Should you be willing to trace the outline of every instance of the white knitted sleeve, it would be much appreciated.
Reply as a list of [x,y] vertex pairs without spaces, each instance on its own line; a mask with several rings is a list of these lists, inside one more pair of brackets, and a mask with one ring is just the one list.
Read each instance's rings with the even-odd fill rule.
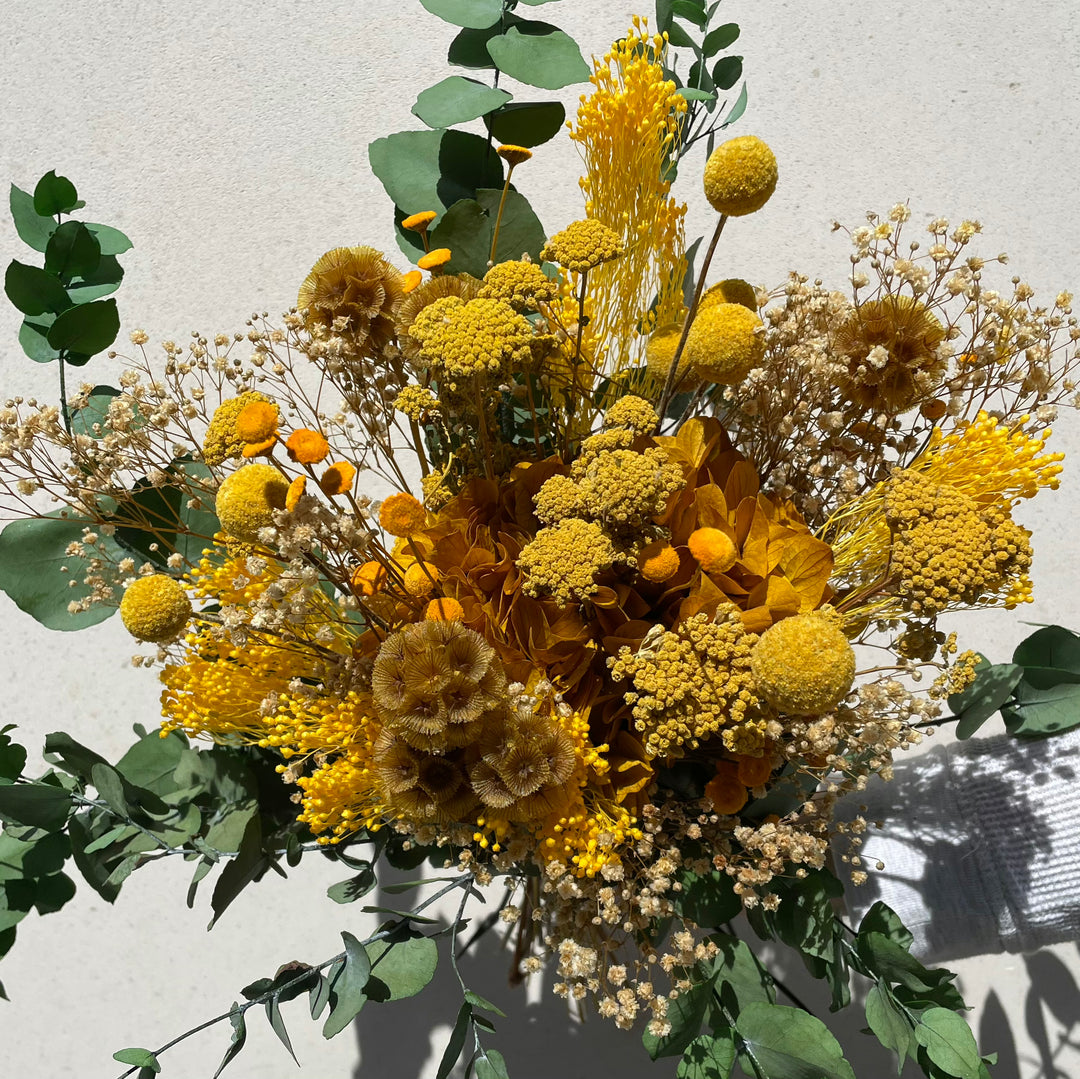
[[842,801],[839,816],[850,818],[861,812],[869,823],[859,857],[870,879],[857,887],[850,882],[851,866],[840,859],[849,849],[843,836],[834,841],[833,848],[849,911],[856,924],[875,901],[882,900],[895,910],[914,935],[913,952],[928,961],[939,962],[983,953],[1026,951],[1080,937],[1080,730],[1045,740],[1023,741],[1004,736],[956,742],[896,762],[894,781],[887,783],[875,778],[867,791]]

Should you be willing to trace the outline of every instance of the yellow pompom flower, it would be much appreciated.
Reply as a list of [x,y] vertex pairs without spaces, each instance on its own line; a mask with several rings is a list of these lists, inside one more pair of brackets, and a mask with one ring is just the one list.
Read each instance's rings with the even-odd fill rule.
[[776,623],[766,630],[751,652],[751,667],[757,692],[776,709],[789,714],[812,715],[830,711],[842,702],[852,688],[855,672],[855,656],[853,648],[833,618],[822,612],[792,615]]
[[380,526],[390,535],[401,538],[405,538],[424,527],[427,521],[427,511],[421,502],[408,492],[399,492],[388,497],[382,504],[379,515]]
[[237,431],[238,418],[248,405],[254,402],[270,403],[270,398],[258,391],[247,391],[235,397],[222,402],[215,411],[209,424],[203,443],[203,460],[209,467],[217,467],[229,459],[240,456],[246,442]]
[[403,577],[403,587],[408,594],[417,598],[421,598],[430,594],[439,580],[441,575],[435,564],[416,562],[409,566]]
[[320,489],[328,496],[333,496],[345,494],[351,490],[357,471],[354,465],[347,461],[338,461],[326,469],[319,481]]
[[446,248],[437,248],[427,253],[418,259],[417,265],[422,269],[433,270],[442,267],[450,261],[452,256],[450,249]]
[[215,509],[223,531],[243,542],[259,543],[258,534],[261,529],[273,526],[273,510],[284,510],[289,488],[288,482],[273,466],[266,464],[253,464],[242,467],[226,478],[217,492]]
[[368,561],[356,568],[351,577],[351,586],[354,593],[361,596],[370,597],[381,591],[387,580],[387,570],[382,564],[376,561]]
[[732,278],[722,280],[709,287],[699,301],[699,310],[716,303],[732,303],[739,304],[756,313],[758,309],[757,292],[748,282],[741,279]]
[[120,615],[125,628],[137,639],[153,643],[161,643],[171,640],[183,629],[192,616],[192,605],[183,587],[172,577],[160,573],[137,579],[126,590],[120,602]]
[[778,177],[777,161],[771,149],[757,136],[739,136],[722,144],[713,151],[706,164],[704,175],[704,191],[709,202],[719,213],[729,216],[742,216],[755,212],[765,204],[774,192]]
[[277,429],[279,417],[279,410],[276,403],[256,400],[247,404],[238,415],[236,421],[236,430],[239,437],[247,444],[262,443],[273,438]]
[[703,527],[692,532],[688,540],[688,546],[691,554],[706,573],[725,573],[734,565],[738,558],[738,550],[733,540],[722,530],[710,527]]
[[318,464],[328,456],[330,447],[325,437],[320,432],[310,429],[302,428],[293,431],[285,443],[290,460],[303,465]]
[[678,553],[666,540],[656,540],[642,548],[637,555],[637,563],[639,571],[646,580],[656,583],[662,582],[673,576],[679,569],[680,563]]
[[717,303],[698,311],[687,337],[683,359],[702,380],[719,384],[734,384],[743,380],[752,368],[761,365],[765,350],[763,323],[757,314],[737,303]]
[[[646,347],[645,357],[648,369],[653,378],[661,385],[665,383],[681,338],[682,330],[682,323],[669,323],[659,327],[650,334]],[[701,377],[686,363],[685,349],[677,375],[676,390],[690,390],[701,383]]]
[[556,262],[563,267],[579,273],[583,273],[620,256],[623,250],[622,241],[614,231],[595,218],[586,218],[572,223],[549,239],[541,252],[541,259]]
[[425,608],[424,617],[426,621],[459,622],[464,619],[464,609],[458,601],[451,597],[442,597],[430,601]]

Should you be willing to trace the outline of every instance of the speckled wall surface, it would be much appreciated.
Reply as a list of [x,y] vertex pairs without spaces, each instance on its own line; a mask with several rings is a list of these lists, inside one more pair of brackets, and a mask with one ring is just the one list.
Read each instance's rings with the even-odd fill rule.
[[[27,188],[50,167],[75,179],[91,217],[121,226],[134,240],[119,298],[124,333],[144,327],[154,340],[240,329],[252,310],[283,311],[318,254],[342,243],[370,242],[396,256],[389,203],[367,166],[366,145],[388,132],[421,125],[408,112],[419,91],[447,74],[442,57],[453,31],[409,0],[149,3],[145,0],[4,0],[0,7],[5,43],[0,79],[0,177]],[[1078,28],[1074,0],[881,3],[724,0],[724,17],[740,24],[751,103],[734,133],[759,133],[778,153],[782,181],[767,210],[727,230],[714,272],[774,286],[793,268],[843,286],[848,266],[844,239],[828,227],[910,198],[916,225],[938,214],[983,220],[987,252],[1009,251],[1014,271],[1045,295],[1080,283]],[[0,969],[13,1002],[0,1004],[0,1028],[7,1074],[105,1079],[123,1070],[108,1059],[122,1045],[155,1045],[228,1006],[241,986],[292,959],[317,961],[337,950],[339,929],[363,931],[362,917],[325,899],[325,887],[347,873],[317,861],[287,882],[273,876],[242,895],[210,936],[205,896],[192,912],[182,903],[190,866],[160,863],[133,876],[113,911],[84,886],[63,913],[20,925],[18,945]],[[72,637],[47,632],[0,597],[5,722],[17,722],[31,747],[60,726],[112,758],[126,745],[133,721],[154,722],[157,692],[152,675],[129,668],[130,643],[116,621]],[[1080,1075],[1076,946],[1032,957],[985,957],[956,964],[987,1049],[1003,1049],[1002,1079]],[[412,1004],[362,1012],[357,1029],[325,1045],[299,1002],[285,1009],[305,1077],[404,1079],[432,1075],[457,1004],[454,985],[444,977]],[[498,1040],[514,1076],[670,1075],[674,1064],[648,1065],[635,1036],[568,1021],[560,1003],[504,989],[506,957],[491,950],[473,962],[471,983],[488,997],[516,1002]],[[1074,583],[1080,540],[1074,521],[1080,479],[1070,474],[1059,492],[1023,509],[1023,523],[1034,529],[1036,600],[1020,617],[1080,627],[1080,605]],[[551,231],[581,214],[576,152],[562,137],[514,177]],[[615,0],[568,0],[543,12],[594,53],[625,30],[632,9]],[[0,383],[5,394],[52,395],[54,371],[34,366],[18,350],[16,312],[0,303]],[[229,1073],[235,1079],[298,1074],[261,1019]],[[1029,629],[1009,614],[958,619],[965,644],[1002,659]],[[167,1055],[165,1075],[210,1076],[228,1038],[219,1027]],[[696,160],[681,169],[691,237],[709,228]],[[1080,449],[1080,418],[1068,413],[1058,423],[1057,448]],[[0,256],[26,257],[9,219],[0,219]],[[855,1055],[859,1078],[887,1073],[879,1057]],[[110,363],[99,360],[93,378],[108,382]],[[860,1016],[844,1026],[857,1047]],[[571,106],[579,87],[558,93]]]

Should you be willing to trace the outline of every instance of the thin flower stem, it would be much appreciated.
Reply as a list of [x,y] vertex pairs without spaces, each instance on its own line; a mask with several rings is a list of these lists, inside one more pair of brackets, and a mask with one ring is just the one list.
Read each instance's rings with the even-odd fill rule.
[[659,433],[676,383],[676,376],[690,328],[704,290],[704,285],[714,252],[727,220],[727,215],[721,213],[699,273],[694,295],[683,326],[679,342],[670,366],[659,405],[657,409],[659,416],[655,433]]
[[563,449],[564,460],[569,454],[570,442],[576,408],[577,376],[581,358],[582,339],[585,320],[585,301],[588,277],[588,270],[584,270],[581,276],[581,284],[578,297],[578,310],[575,347],[571,365],[571,378],[566,409],[566,425]]
[[71,422],[67,400],[66,383],[66,375],[65,371],[66,365],[63,355],[58,358],[59,376],[59,389],[61,412],[65,429],[70,437],[72,433]]
[[502,217],[515,164],[510,164],[506,176],[495,221],[488,262],[489,266],[495,264],[498,240]]

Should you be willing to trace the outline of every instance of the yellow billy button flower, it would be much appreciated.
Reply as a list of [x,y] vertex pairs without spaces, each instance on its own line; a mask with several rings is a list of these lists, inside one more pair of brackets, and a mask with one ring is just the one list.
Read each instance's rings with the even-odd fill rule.
[[126,629],[139,640],[155,643],[162,643],[172,639],[182,630],[192,616],[191,602],[182,586],[174,578],[161,574],[136,579],[125,591],[120,604],[121,618]]
[[747,282],[741,279],[732,278],[722,280],[709,287],[703,295],[699,303],[699,309],[717,303],[733,303],[741,305],[756,313],[758,306],[756,290]]
[[719,213],[729,216],[742,216],[755,212],[765,204],[774,192],[779,177],[776,157],[766,143],[756,136],[739,136],[722,144],[713,151],[706,164],[704,175],[704,191],[709,202]]
[[738,551],[732,539],[722,530],[710,527],[704,527],[693,531],[688,540],[688,546],[691,554],[706,573],[725,573],[734,565],[738,558]]
[[427,521],[427,512],[423,504],[412,495],[406,492],[401,492],[389,496],[383,503],[380,509],[379,519],[381,527],[389,534],[400,538],[404,538],[424,527]]
[[300,476],[293,480],[289,485],[285,501],[285,509],[290,512],[295,510],[305,492],[307,480],[306,476]]
[[425,608],[424,617],[426,621],[457,622],[464,621],[464,609],[458,601],[451,597],[441,597],[430,601]]
[[659,583],[671,578],[679,569],[680,562],[678,554],[670,544],[663,540],[657,540],[642,548],[637,555],[637,565],[642,576],[650,582]]
[[317,464],[324,460],[329,453],[329,444],[325,438],[320,432],[309,429],[302,428],[293,431],[286,442],[286,449],[291,460],[302,465]]
[[403,228],[420,233],[426,231],[431,222],[436,218],[437,214],[435,211],[428,210],[416,213],[404,218],[401,224]]
[[419,598],[429,595],[433,590],[440,577],[440,573],[437,567],[430,563],[423,563],[417,562],[408,567],[404,575],[403,582],[404,589],[409,595]]
[[751,369],[760,365],[764,357],[765,343],[762,321],[756,313],[737,303],[718,303],[698,310],[687,337],[683,358],[698,376],[706,381],[721,384],[735,384],[743,380]]
[[[668,323],[657,328],[650,334],[646,347],[646,362],[650,374],[662,385],[666,380],[682,334],[682,323]],[[691,369],[684,356],[680,361],[675,390],[686,390],[701,384],[701,377]]]
[[833,617],[823,611],[789,616],[766,630],[752,650],[751,667],[756,691],[778,711],[791,714],[812,715],[830,711],[840,704],[850,691],[855,676],[855,656],[853,648]]
[[450,249],[446,248],[437,248],[425,254],[418,260],[417,265],[424,270],[433,270],[440,269],[449,262],[452,256]]
[[705,795],[712,801],[714,808],[718,813],[729,815],[737,813],[746,805],[748,798],[746,787],[739,779],[736,765],[729,761],[719,761],[716,766],[716,776],[706,784]]
[[357,595],[369,597],[374,595],[384,587],[387,577],[387,570],[381,563],[374,561],[368,561],[359,566],[352,574],[351,587]]
[[533,155],[530,149],[513,144],[504,144],[497,148],[496,153],[513,168],[520,164],[525,162],[532,158]]
[[319,481],[320,489],[328,496],[342,495],[350,491],[356,476],[356,467],[348,461],[339,461],[328,467]]
[[404,275],[402,281],[402,292],[407,295],[415,290],[423,282],[423,276],[420,270],[411,270]]
[[284,510],[289,487],[288,481],[273,466],[266,464],[251,464],[240,468],[223,482],[217,493],[215,507],[223,531],[241,541],[254,544],[259,542],[258,534],[261,529],[273,526],[273,510]]

